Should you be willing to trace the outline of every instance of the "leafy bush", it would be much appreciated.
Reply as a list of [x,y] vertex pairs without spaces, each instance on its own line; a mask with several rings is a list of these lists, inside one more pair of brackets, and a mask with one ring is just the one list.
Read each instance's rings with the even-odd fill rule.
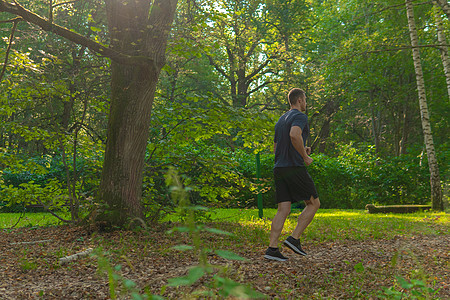
[[252,179],[242,175],[239,171],[237,162],[232,151],[213,145],[208,145],[198,142],[190,145],[180,146],[173,146],[164,153],[164,156],[152,159],[149,164],[144,173],[144,198],[150,200],[146,202],[157,201],[173,207],[175,205],[168,197],[168,191],[164,184],[164,176],[169,166],[175,166],[180,174],[191,188],[189,195],[191,202],[196,205],[205,204],[209,206],[230,207],[234,207],[242,205],[238,201],[248,200],[238,197],[241,190],[252,189]]
[[342,152],[346,154],[338,157],[338,160],[344,165],[351,175],[351,184],[352,192],[351,197],[359,206],[351,208],[363,208],[365,204],[369,203],[386,205],[403,204],[426,204],[429,200],[430,190],[428,165],[420,163],[420,158],[410,155],[405,155],[383,159],[376,157],[371,147],[365,153],[359,153],[348,145]]
[[[241,189],[236,196],[237,202],[236,200],[237,207],[256,207],[256,197],[258,190],[258,185],[256,175],[256,155],[252,152],[241,150],[236,150],[234,157],[237,163],[237,172],[243,176],[250,185],[245,189]],[[260,175],[261,175],[259,187],[262,194],[263,204],[264,207],[275,207],[275,187],[273,179],[273,167],[274,155],[266,152],[260,152]]]
[[343,163],[338,159],[321,154],[316,155],[312,155],[314,162],[307,168],[314,181],[319,194],[322,208],[361,208],[356,199],[351,197],[352,181],[352,175]]
[[[386,205],[401,204],[426,204],[429,200],[430,191],[428,167],[426,163],[421,165],[419,157],[408,155],[383,159],[376,157],[370,147],[365,153],[358,153],[356,149],[343,145],[342,153],[346,154],[334,158],[323,154],[313,154],[314,163],[307,168],[314,180],[321,200],[321,208],[345,208],[362,209],[369,203]],[[274,156],[270,153],[261,153],[261,172],[263,180],[263,191],[264,207],[275,207],[275,192],[272,172]],[[243,152],[236,151],[236,158],[239,163],[238,171],[251,182],[255,182],[256,167],[254,155]],[[241,190],[239,194],[241,198],[253,199],[255,190]]]
[[[72,181],[74,176],[73,165],[68,164],[68,175],[60,155],[51,156],[47,155],[46,156],[21,159],[16,155],[12,161],[0,174],[0,191],[1,189],[0,206],[2,212],[22,212],[26,207],[26,211],[42,211],[41,202],[50,208],[59,209],[68,203],[69,195],[67,188],[67,174]],[[83,179],[75,183],[76,193],[80,199],[84,199],[93,194],[99,178],[97,168],[90,166],[96,164],[97,160],[82,159],[81,157],[77,159],[77,178]],[[70,186],[73,188],[73,181]]]
[[[170,198],[164,179],[168,166],[175,166],[191,188],[189,195],[192,204],[228,208],[255,207],[257,190],[262,191],[264,208],[276,208],[273,175],[273,166],[274,154],[267,152],[260,152],[261,176],[259,183],[256,177],[256,160],[254,151],[238,148],[233,151],[229,148],[199,141],[187,144],[177,144],[162,151],[153,152],[149,145],[147,165],[144,174],[143,203],[148,212],[146,216],[158,220],[160,213],[173,211],[175,204]],[[332,157],[321,154],[313,154],[314,162],[308,169],[316,184],[323,208],[345,208],[362,209],[368,203],[388,205],[393,204],[427,204],[430,193],[429,173],[426,161],[411,155],[406,155],[384,159],[376,157],[371,148],[361,153],[350,146],[341,146],[341,156]],[[65,168],[59,156],[47,157],[33,158],[17,163],[12,167],[3,170],[1,180],[3,211],[23,211],[23,207],[36,202],[36,198],[49,205],[58,206],[68,199]],[[93,194],[98,184],[101,157],[95,154],[90,158],[80,158],[77,162],[77,172],[79,180],[76,184],[76,193],[87,198]],[[73,176],[72,166],[69,166],[69,176]]]
[[[52,180],[43,185],[34,183],[33,181],[22,183],[17,187],[10,185],[1,185],[2,199],[6,206],[2,210],[2,212],[14,212],[26,206],[33,205],[39,205],[42,203],[51,208],[60,208],[66,201],[68,197],[61,185],[57,180]],[[12,209],[8,209],[10,206]]]

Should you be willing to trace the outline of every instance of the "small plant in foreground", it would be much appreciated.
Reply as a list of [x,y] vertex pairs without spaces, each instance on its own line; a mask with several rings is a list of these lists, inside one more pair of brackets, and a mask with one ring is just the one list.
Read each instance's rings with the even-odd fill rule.
[[[426,277],[421,267],[420,269],[416,269],[414,275],[421,277],[418,279],[412,279],[409,281],[401,276],[395,276],[396,280],[397,281],[395,285],[389,288],[383,288],[383,292],[379,293],[381,297],[391,299],[436,299],[438,291],[426,286]],[[398,252],[393,256],[391,264],[393,268],[396,264],[400,256],[400,252]],[[419,262],[412,252],[409,251],[410,255],[415,259],[416,265],[420,266]]]
[[424,282],[420,280],[413,279],[409,281],[404,278],[400,276],[395,276],[398,284],[397,288],[393,286],[389,288],[383,288],[383,291],[380,296],[384,298],[393,299],[439,299],[435,297],[439,290],[435,290],[431,288],[426,286]]
[[[211,297],[217,296],[223,298],[232,297],[258,299],[266,296],[255,291],[251,287],[243,285],[227,277],[227,268],[219,265],[212,265],[207,262],[207,254],[213,250],[201,248],[200,232],[205,231],[216,234],[232,235],[231,233],[197,224],[195,217],[195,211],[207,209],[203,207],[190,205],[188,194],[189,188],[183,187],[179,177],[174,169],[169,169],[166,180],[166,184],[170,186],[171,195],[174,201],[179,204],[180,213],[186,215],[185,226],[176,227],[168,232],[188,232],[191,236],[193,245],[179,245],[174,247],[174,249],[183,251],[188,250],[193,250],[198,254],[199,260],[199,265],[190,268],[186,276],[169,279],[169,283],[161,289],[163,294],[167,287],[191,286],[203,278],[206,282],[205,289],[194,291],[193,294]],[[220,250],[215,250],[214,253],[223,258],[231,260],[246,260],[246,259],[230,251]]]
[[124,294],[129,294],[132,300],[158,300],[163,299],[162,297],[153,295],[148,291],[144,294],[140,293],[136,283],[135,282],[120,275],[121,265],[117,265],[113,267],[109,261],[105,256],[106,253],[103,252],[102,249],[96,249],[93,255],[97,257],[99,270],[101,273],[106,274],[108,279],[109,293],[111,299],[119,299],[117,292]]
[[22,271],[26,271],[33,270],[37,268],[37,263],[33,261],[31,261],[25,258],[22,258],[19,265]]

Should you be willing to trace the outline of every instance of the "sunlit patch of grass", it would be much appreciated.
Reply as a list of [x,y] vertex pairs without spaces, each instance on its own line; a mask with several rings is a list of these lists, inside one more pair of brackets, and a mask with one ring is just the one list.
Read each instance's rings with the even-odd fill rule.
[[[346,240],[389,239],[399,235],[433,234],[448,234],[449,230],[449,215],[442,212],[421,212],[410,214],[369,214],[363,210],[354,210],[320,209],[311,224],[306,230],[302,239],[320,243],[325,241]],[[214,223],[221,223],[240,224],[233,230],[236,235],[244,235],[248,239],[261,242],[268,240],[268,236],[272,219],[276,213],[276,209],[264,209],[262,219],[258,217],[258,209],[216,209],[211,214],[211,218]],[[294,229],[297,223],[301,210],[293,210],[285,223],[282,235],[289,235]]]
[[[20,213],[0,213],[0,228],[5,229],[10,228],[15,225],[15,228],[26,227],[44,226],[59,225],[63,223],[58,219],[49,213],[26,213],[23,215]],[[70,214],[64,213],[60,215],[63,218],[70,218]]]
[[[355,240],[392,238],[397,235],[434,234],[446,234],[449,230],[449,216],[444,213],[436,212],[423,212],[411,214],[369,214],[365,211],[351,210],[323,210],[318,212],[315,218],[305,233],[307,239],[314,240],[320,242],[331,240],[342,240],[346,239]],[[298,213],[289,218],[297,218]]]

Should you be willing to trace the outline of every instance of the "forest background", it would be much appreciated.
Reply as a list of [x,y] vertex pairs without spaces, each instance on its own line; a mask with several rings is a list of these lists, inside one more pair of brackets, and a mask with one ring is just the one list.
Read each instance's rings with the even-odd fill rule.
[[[165,64],[160,73],[151,110],[151,122],[145,155],[141,201],[145,218],[153,222],[175,207],[165,183],[165,175],[169,166],[174,166],[190,190],[189,196],[192,203],[211,207],[255,207],[257,191],[263,193],[264,207],[274,207],[273,166],[273,128],[280,115],[288,109],[286,94],[293,87],[302,87],[307,93],[311,137],[307,143],[313,150],[314,163],[308,168],[319,189],[322,208],[364,208],[366,204],[430,204],[430,171],[425,147],[405,1],[384,1],[246,0],[178,1],[172,29],[168,36]],[[12,15],[3,13],[0,18],[3,45],[0,49],[0,60],[4,62],[1,75],[0,110],[1,126],[0,130],[1,198],[2,211],[20,211],[31,205],[42,205],[52,210],[70,210],[72,222],[105,205],[97,197],[103,166],[111,98],[111,60],[59,36],[52,31],[17,19]],[[449,113],[448,85],[441,55],[449,47],[437,34],[448,36],[450,30],[447,7],[432,2],[412,1],[419,40],[421,58],[433,136],[444,199],[448,201]],[[21,1],[21,5],[52,22],[73,30],[106,47],[115,42],[109,30],[103,1]],[[261,180],[256,177],[256,153],[261,157]]]

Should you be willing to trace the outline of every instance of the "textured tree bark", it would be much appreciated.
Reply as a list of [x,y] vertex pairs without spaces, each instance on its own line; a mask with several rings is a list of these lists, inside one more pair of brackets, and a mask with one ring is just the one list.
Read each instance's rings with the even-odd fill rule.
[[440,49],[442,62],[443,63],[444,71],[446,78],[448,96],[450,97],[450,59],[448,53],[448,49],[445,34],[442,27],[442,21],[440,13],[439,15],[439,11],[438,7],[435,11],[435,18],[437,30],[438,41],[440,45]]
[[319,115],[324,116],[324,120],[320,131],[318,135],[314,140],[311,145],[312,151],[315,152],[317,148],[319,153],[324,153],[327,146],[327,140],[329,137],[331,122],[335,113],[339,110],[340,103],[340,99],[329,99],[326,103],[320,110],[319,112],[314,114],[309,120],[310,127],[312,127],[315,121],[315,117]]
[[420,55],[420,51],[418,47],[418,37],[414,17],[413,5],[411,0],[405,0],[408,22],[412,48],[412,53],[416,77],[419,102],[424,139],[427,155],[430,173],[431,194],[432,206],[433,210],[443,210],[442,191],[440,180],[439,168],[436,157],[430,120],[427,103],[425,87]]
[[319,145],[318,152],[320,153],[324,153],[327,145],[327,140],[329,136],[330,132],[330,129],[331,117],[326,117],[326,118],[322,126],[321,130],[319,134]]
[[112,90],[105,157],[99,192],[99,199],[104,201],[108,206],[104,214],[100,214],[97,219],[111,225],[122,226],[136,218],[142,218],[143,214],[141,202],[142,188],[142,175],[151,117],[152,106],[158,78],[161,69],[165,63],[165,53],[168,34],[175,12],[176,0],[159,0],[150,5],[150,1],[130,1],[113,0],[106,1],[107,7],[108,24],[110,31],[112,48],[117,52],[134,57],[139,56],[149,57],[154,62],[136,66],[123,64],[113,61],[111,66],[112,78],[111,84]]

